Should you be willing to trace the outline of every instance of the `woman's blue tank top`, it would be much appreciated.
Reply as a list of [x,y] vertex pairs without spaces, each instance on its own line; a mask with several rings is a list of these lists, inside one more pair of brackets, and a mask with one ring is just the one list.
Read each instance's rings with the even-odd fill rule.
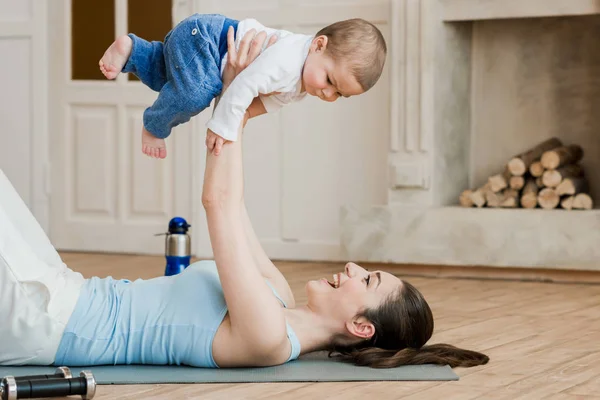
[[[129,364],[188,365],[198,367],[219,368],[212,356],[212,343],[218,328],[227,312],[227,308],[215,261],[201,261],[192,264],[178,275],[137,281],[116,280],[111,277],[90,279],[85,283],[73,313],[66,327],[55,358],[55,365],[79,366]],[[290,326],[286,324],[287,332],[292,348],[288,361],[296,359],[300,352],[300,342]],[[269,284],[276,297],[286,306],[273,287]]]

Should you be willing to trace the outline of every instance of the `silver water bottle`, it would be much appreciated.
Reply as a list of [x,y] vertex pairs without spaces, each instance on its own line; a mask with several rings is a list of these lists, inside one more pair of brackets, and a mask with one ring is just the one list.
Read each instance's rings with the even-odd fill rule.
[[169,228],[165,240],[165,255],[166,261],[165,276],[175,275],[181,272],[187,267],[189,266],[191,257],[191,239],[187,232],[191,225],[188,224],[184,218],[176,217],[169,222]]

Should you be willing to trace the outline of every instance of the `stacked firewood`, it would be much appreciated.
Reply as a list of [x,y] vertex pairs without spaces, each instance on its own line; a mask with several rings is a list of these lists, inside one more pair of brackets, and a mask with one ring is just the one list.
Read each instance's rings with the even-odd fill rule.
[[510,159],[502,172],[490,177],[482,187],[463,191],[459,198],[460,205],[464,207],[513,207],[554,209],[560,207],[567,210],[576,209],[592,209],[593,201],[589,193],[589,184],[579,163],[583,157],[583,149],[577,144],[564,145],[558,138],[551,138],[539,144],[533,148]]

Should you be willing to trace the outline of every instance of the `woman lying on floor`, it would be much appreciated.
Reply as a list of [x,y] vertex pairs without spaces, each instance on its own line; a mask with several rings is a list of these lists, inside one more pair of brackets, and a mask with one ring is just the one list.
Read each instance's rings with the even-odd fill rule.
[[[299,355],[319,350],[331,350],[347,361],[374,367],[394,367],[399,365],[432,363],[467,367],[485,364],[489,358],[483,354],[442,344],[426,346],[434,327],[431,310],[419,291],[407,282],[385,272],[370,272],[351,262],[329,282],[325,279],[309,281],[306,286],[308,304],[297,306],[287,281],[264,252],[253,230],[245,208],[243,192],[242,139],[240,134],[240,140],[226,144],[219,155],[207,154],[203,200],[215,260],[196,262],[179,275],[132,281],[104,278],[86,279],[66,267],[42,230],[5,176],[0,173],[0,365],[24,364],[84,366],[108,364],[182,364],[209,368],[277,365],[296,359]],[[256,47],[240,46],[239,55],[249,55],[242,60],[230,46],[228,63],[234,76],[256,58]]]

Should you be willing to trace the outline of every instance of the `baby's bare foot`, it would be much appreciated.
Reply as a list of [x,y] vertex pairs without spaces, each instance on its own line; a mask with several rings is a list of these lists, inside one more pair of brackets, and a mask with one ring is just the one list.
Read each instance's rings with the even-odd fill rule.
[[164,159],[167,153],[166,148],[166,144],[164,139],[156,138],[144,128],[142,131],[142,152],[147,155],[154,158],[159,158]]
[[130,37],[126,35],[123,35],[113,42],[109,48],[108,48],[99,62],[100,69],[107,79],[111,80],[116,78],[129,58],[132,48],[132,41]]

